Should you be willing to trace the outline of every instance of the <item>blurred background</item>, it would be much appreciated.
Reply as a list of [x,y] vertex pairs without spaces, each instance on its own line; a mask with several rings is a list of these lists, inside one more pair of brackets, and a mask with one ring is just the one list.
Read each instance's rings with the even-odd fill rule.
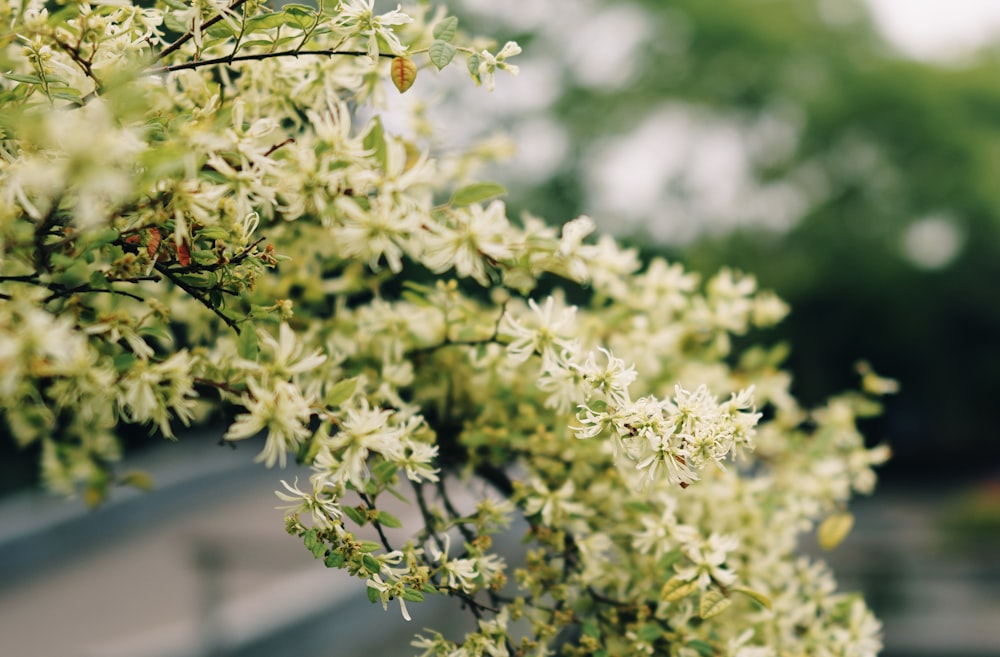
[[[887,657],[982,657],[1000,655],[1000,458],[994,378],[1000,367],[1000,111],[1000,2],[991,0],[528,0],[453,0],[449,5],[469,31],[520,42],[519,77],[498,76],[495,94],[472,88],[456,74],[428,75],[401,102],[419,102],[442,131],[441,149],[497,135],[510,140],[511,157],[481,173],[508,186],[511,216],[525,209],[559,224],[584,212],[626,241],[707,274],[727,265],[752,273],[791,304],[793,314],[764,340],[789,342],[795,395],[807,405],[857,384],[853,363],[863,359],[901,383],[901,393],[887,399],[885,415],[864,427],[873,444],[887,441],[894,453],[874,497],[855,502],[858,525],[845,544],[829,555],[844,589],[861,588],[885,623]],[[155,493],[123,495],[95,514],[30,491],[35,455],[15,454],[8,440],[0,444],[0,636],[13,655],[303,655],[408,654],[407,638],[454,608],[426,606],[410,625],[367,604],[356,585],[345,586],[282,532],[280,513],[264,514],[279,476],[252,465],[253,449],[220,450],[210,435],[138,454],[159,478]],[[374,629],[395,646],[372,652],[356,641]],[[375,2],[379,12],[396,4]]]

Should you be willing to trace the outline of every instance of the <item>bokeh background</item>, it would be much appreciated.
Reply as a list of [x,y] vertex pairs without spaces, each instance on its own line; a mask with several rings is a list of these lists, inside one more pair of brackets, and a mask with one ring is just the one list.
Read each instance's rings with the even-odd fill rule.
[[[886,400],[885,414],[864,427],[873,444],[886,441],[894,451],[875,496],[855,503],[859,526],[830,558],[845,588],[862,588],[886,625],[887,657],[983,657],[1000,655],[1000,461],[995,377],[1000,369],[1000,62],[1000,2],[910,0],[456,0],[449,3],[468,31],[520,42],[519,77],[500,76],[492,95],[453,75],[427,76],[399,103],[420,103],[442,133],[436,148],[461,148],[480,139],[509,156],[480,173],[508,186],[511,215],[526,211],[560,223],[584,213],[648,255],[663,254],[705,274],[727,265],[751,273],[789,302],[794,311],[779,329],[752,338],[789,343],[795,395],[808,404],[857,384],[854,364],[861,359],[901,383],[901,393]],[[8,441],[0,449],[0,637],[20,655],[157,655],[374,654],[356,639],[376,633],[387,642],[377,654],[407,654],[406,637],[457,612],[443,605],[408,627],[376,607],[357,612],[357,589],[332,578],[281,532],[280,513],[262,514],[278,476],[252,467],[247,448],[236,455],[214,448],[211,435],[198,435],[186,452],[164,447],[137,455],[160,477],[160,489],[149,495],[122,495],[96,514],[22,490],[33,480],[33,456],[13,453]]]

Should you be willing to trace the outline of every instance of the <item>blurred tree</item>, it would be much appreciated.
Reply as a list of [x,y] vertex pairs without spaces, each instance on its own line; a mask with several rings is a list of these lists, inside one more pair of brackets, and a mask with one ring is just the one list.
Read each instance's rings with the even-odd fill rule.
[[[567,137],[567,156],[545,185],[534,180],[514,203],[556,218],[588,212],[654,251],[665,252],[698,271],[711,272],[725,262],[752,273],[790,302],[795,311],[783,325],[783,337],[796,345],[790,360],[799,396],[814,401],[849,382],[854,361],[866,357],[901,380],[904,394],[893,400],[874,435],[890,435],[897,457],[891,466],[898,471],[968,469],[967,459],[941,459],[943,448],[987,455],[980,463],[996,462],[1000,449],[990,440],[991,404],[987,398],[1000,356],[995,337],[1000,329],[1000,307],[994,291],[1000,272],[1000,190],[993,178],[1000,165],[1000,71],[993,51],[975,60],[947,65],[913,61],[898,54],[878,35],[862,3],[809,0],[757,0],[734,3],[718,0],[645,1],[592,3],[590,22],[609,26],[594,32],[610,42],[636,42],[618,85],[590,84],[588,75],[599,63],[574,57],[571,43],[558,78],[565,83],[551,110]],[[658,188],[645,207],[616,204],[615,198],[642,198],[633,192],[595,191],[594,160],[606,162],[608,152],[619,152],[622,184],[651,177]],[[551,26],[541,21],[538,35],[517,35],[528,53],[553,50]],[[645,14],[640,22],[618,20],[638,8]],[[647,217],[651,224],[626,223],[623,218]],[[645,148],[625,148],[630,137]]]

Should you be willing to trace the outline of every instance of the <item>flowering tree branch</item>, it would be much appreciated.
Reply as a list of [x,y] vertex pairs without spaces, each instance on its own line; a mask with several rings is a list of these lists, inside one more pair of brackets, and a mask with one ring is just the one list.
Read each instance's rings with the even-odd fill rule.
[[[582,216],[556,228],[530,216],[512,222],[499,184],[464,180],[474,156],[441,154],[386,128],[377,102],[389,82],[405,92],[427,68],[444,70],[460,59],[471,81],[492,91],[497,73],[516,74],[517,43],[485,49],[458,31],[458,19],[420,7],[377,14],[369,0],[269,9],[257,1],[140,7],[126,3],[77,4],[52,17],[36,3],[1,16],[17,37],[4,52],[0,125],[0,422],[17,443],[36,450],[47,487],[98,504],[109,494],[121,448],[118,425],[143,425],[166,437],[212,413],[230,419],[221,439],[230,445],[263,434],[260,463],[283,468],[290,458],[311,471],[307,483],[280,481],[286,528],[324,565],[356,576],[372,603],[406,609],[432,595],[452,595],[473,614],[477,627],[458,643],[436,633],[413,640],[423,655],[526,654],[552,649],[578,655],[645,654],[759,655],[774,652],[874,655],[880,627],[860,599],[836,593],[828,569],[795,553],[802,528],[816,528],[825,545],[837,542],[850,523],[844,507],[853,492],[869,492],[886,448],[867,449],[855,420],[878,410],[873,394],[893,391],[891,382],[864,371],[866,394],[846,394],[807,411],[791,395],[779,352],[760,344],[744,349],[732,338],[778,323],[788,308],[749,276],[726,269],[705,280],[659,258],[644,263]],[[493,543],[519,517],[527,527],[522,567],[512,568]],[[420,525],[415,531],[389,511],[386,494],[413,502]],[[469,485],[471,503],[448,494],[457,485]],[[560,282],[542,294],[541,280]]]

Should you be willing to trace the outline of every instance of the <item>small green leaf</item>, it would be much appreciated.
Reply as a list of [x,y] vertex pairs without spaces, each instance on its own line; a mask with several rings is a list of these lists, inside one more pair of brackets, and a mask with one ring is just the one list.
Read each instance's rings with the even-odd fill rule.
[[818,529],[817,536],[820,547],[825,550],[831,550],[838,546],[846,537],[850,532],[854,524],[854,518],[852,514],[848,512],[840,512],[832,515],[826,518],[820,525]]
[[364,568],[370,573],[375,574],[381,571],[381,566],[378,560],[370,554],[363,554],[362,561]]
[[370,586],[367,589],[367,597],[371,603],[377,603],[380,599],[380,595],[378,590]]
[[770,609],[772,604],[770,599],[762,593],[746,587],[737,585],[730,588],[730,591],[740,593],[747,596],[765,608]]
[[259,343],[256,329],[252,321],[244,321],[241,326],[237,344],[237,350],[238,354],[242,359],[255,362],[259,354]]
[[358,382],[357,377],[340,381],[333,386],[328,392],[325,399],[325,403],[329,406],[339,406],[349,399],[354,393],[357,387]]
[[663,570],[667,570],[669,569],[683,558],[683,553],[680,548],[675,548],[661,556],[661,557],[657,562],[657,567]]
[[606,401],[602,400],[594,400],[587,405],[592,410],[597,413],[603,413],[607,411],[608,405]]
[[248,33],[260,30],[272,29],[284,24],[285,18],[282,12],[272,12],[254,16],[247,21],[247,31]]
[[366,516],[364,512],[357,507],[346,506],[342,508],[344,512],[353,522],[362,527],[366,522]]
[[403,590],[401,595],[404,600],[412,602],[423,602],[424,598],[423,594],[419,591],[414,589],[407,589],[409,588]]
[[103,272],[95,270],[90,273],[88,283],[92,289],[105,290],[111,288],[108,280]]
[[498,196],[506,194],[507,192],[506,188],[499,184],[488,182],[481,182],[468,185],[456,190],[451,199],[450,204],[457,207],[466,206],[476,203]]
[[699,602],[699,616],[703,619],[707,619],[717,615],[729,607],[733,602],[718,590],[711,589],[703,593]]
[[694,650],[702,657],[714,657],[718,654],[715,649],[710,643],[698,639],[694,639],[687,642],[686,646]]
[[285,15],[285,23],[293,27],[300,29],[305,30],[313,26],[317,19],[316,10],[308,6],[297,4],[288,4],[283,6],[283,11]]
[[360,552],[365,553],[370,553],[376,551],[381,548],[380,544],[372,541],[362,541],[358,548]]
[[371,121],[367,132],[364,138],[363,143],[364,148],[371,153],[374,158],[381,168],[385,170],[387,158],[387,150],[384,129],[380,117],[376,116]]
[[346,562],[344,555],[338,551],[334,550],[324,559],[324,565],[329,568],[341,568]]
[[138,329],[137,333],[144,337],[152,337],[164,344],[173,344],[173,336],[167,328],[167,327],[162,324],[157,323],[144,326]]
[[315,527],[306,531],[303,537],[304,544],[307,549],[312,550],[319,542],[318,535],[318,531]]
[[458,18],[454,16],[448,16],[436,24],[433,30],[433,36],[437,39],[442,41],[449,42],[455,37],[457,30],[458,22]]
[[432,64],[439,70],[443,69],[446,66],[452,61],[457,51],[456,47],[446,41],[440,40],[435,40],[428,49],[428,55]]
[[132,368],[137,360],[134,354],[130,353],[120,353],[114,357],[113,362],[116,371],[120,374],[124,373]]
[[383,461],[372,467],[372,474],[376,481],[383,483],[390,481],[397,471],[399,467],[396,463],[389,461]]
[[674,576],[664,584],[661,590],[660,597],[663,601],[670,602],[676,601],[688,596],[698,588],[697,581],[686,581],[679,576]]
[[646,624],[639,628],[636,635],[643,641],[650,643],[654,642],[663,636],[663,631],[657,624]]
[[472,53],[467,59],[467,67],[469,72],[477,84],[481,84],[481,80],[479,72],[479,67],[481,62],[478,54]]
[[378,511],[377,520],[382,526],[393,528],[398,528],[402,527],[402,523],[399,519],[385,511]]
[[230,236],[229,232],[220,226],[206,226],[198,229],[197,234],[198,238],[213,240],[227,240]]
[[39,85],[43,84],[43,80],[36,75],[19,74],[15,73],[7,72],[2,75],[7,78],[14,81],[29,84]]

